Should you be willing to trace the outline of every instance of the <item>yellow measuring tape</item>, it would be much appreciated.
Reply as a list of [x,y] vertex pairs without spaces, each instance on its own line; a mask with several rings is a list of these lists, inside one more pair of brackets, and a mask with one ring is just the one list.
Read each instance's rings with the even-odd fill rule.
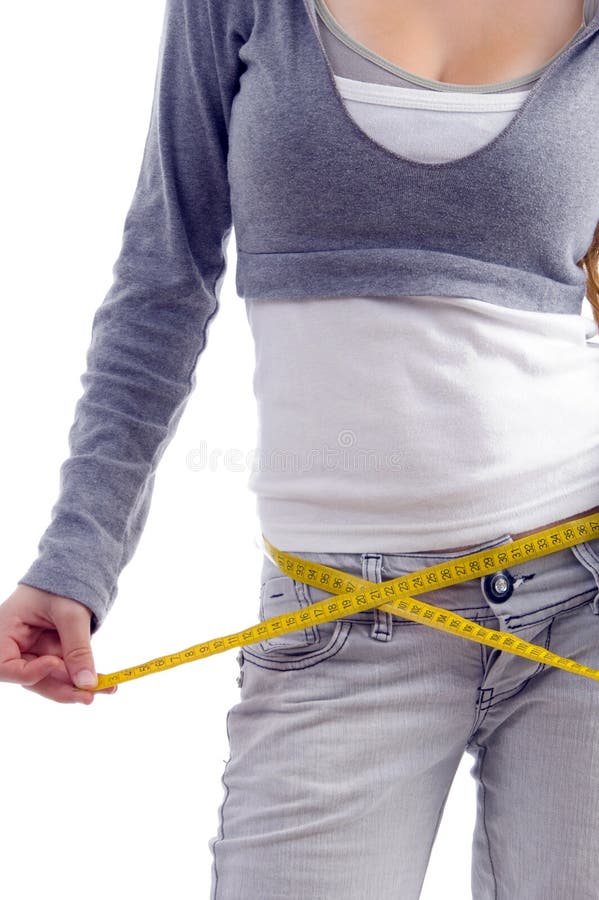
[[384,582],[372,582],[331,567],[280,551],[263,537],[265,545],[274,562],[287,576],[336,595],[299,609],[266,619],[246,629],[192,646],[182,651],[157,658],[133,667],[108,674],[99,674],[96,691],[229,650],[375,607],[410,620],[589,678],[599,680],[599,670],[591,668],[510,634],[488,628],[437,606],[412,599],[416,595],[463,582],[599,537],[599,515],[593,514],[541,530],[509,543],[445,561]]

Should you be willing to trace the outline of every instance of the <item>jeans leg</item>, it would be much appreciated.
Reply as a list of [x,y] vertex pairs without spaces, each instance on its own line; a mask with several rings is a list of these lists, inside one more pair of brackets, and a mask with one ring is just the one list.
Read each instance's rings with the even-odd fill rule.
[[[477,781],[478,803],[472,855],[472,900],[595,900],[599,895],[599,684],[595,681],[551,666],[492,650],[485,675],[485,708],[468,749],[476,759],[471,772]],[[528,623],[513,630],[522,638],[594,668],[599,668],[599,617],[592,608],[598,589],[591,572],[576,564],[579,554],[566,550],[528,565],[537,571],[518,599],[515,593],[510,621]],[[559,559],[561,570],[554,568]]]
[[[225,797],[221,806],[219,834],[210,840],[213,861],[212,900],[418,900],[445,802],[471,730],[482,669],[480,647],[419,624],[394,625],[389,639],[381,639],[373,633],[373,617],[365,614],[362,620],[352,622],[343,642],[329,655],[307,648],[305,661],[280,649],[275,666],[257,652],[246,654],[239,702],[230,709],[227,718],[230,754],[223,778]],[[352,556],[354,570],[373,581],[402,574],[397,559],[383,557],[383,566],[373,565],[371,553]],[[468,614],[469,599],[480,612],[477,584],[444,590],[437,601]],[[346,570],[348,555],[318,554],[318,561]],[[313,603],[327,596],[325,591],[311,590]],[[421,561],[413,558],[407,567],[420,568]]]

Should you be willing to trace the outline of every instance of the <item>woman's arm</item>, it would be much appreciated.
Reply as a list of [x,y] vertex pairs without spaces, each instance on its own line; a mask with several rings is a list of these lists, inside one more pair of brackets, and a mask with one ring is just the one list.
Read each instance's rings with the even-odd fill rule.
[[81,601],[92,611],[91,632],[98,630],[116,597],[118,575],[134,553],[149,512],[157,465],[174,434],[195,383],[195,366],[207,340],[207,327],[218,306],[218,295],[226,263],[225,248],[232,227],[226,165],[230,111],[242,69],[237,51],[248,37],[249,21],[242,21],[246,0],[166,0],[151,115],[138,182],[125,220],[121,251],[113,268],[113,284],[95,313],[80,397],[69,433],[69,456],[61,465],[59,496],[51,511],[51,522],[39,541],[38,555],[19,582]]

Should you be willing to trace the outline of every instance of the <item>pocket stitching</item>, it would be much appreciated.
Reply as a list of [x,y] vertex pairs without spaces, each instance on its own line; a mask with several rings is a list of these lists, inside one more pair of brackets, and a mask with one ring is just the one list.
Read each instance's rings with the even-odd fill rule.
[[305,653],[292,656],[287,656],[279,660],[274,653],[262,656],[253,649],[253,645],[245,645],[244,650],[245,660],[261,668],[284,670],[307,668],[319,664],[334,655],[342,649],[353,626],[351,622],[336,620],[334,632],[325,646],[310,650]]
[[[338,619],[330,622],[335,625],[330,637],[323,646],[310,647],[320,641],[321,633],[317,625],[311,625],[304,629],[305,645],[296,643],[287,647],[281,642],[285,635],[279,635],[248,645],[244,645],[244,655],[246,659],[263,668],[284,669],[302,668],[317,664],[340,650],[352,627],[352,623]],[[302,582],[284,574],[278,574],[266,579],[261,585],[260,594],[260,620],[271,617],[265,615],[264,602],[265,590],[269,584],[280,578],[286,579],[287,586],[291,582],[296,600],[300,609],[315,602],[312,597],[309,586]],[[286,650],[291,648],[299,650],[293,653],[286,653]],[[315,639],[309,639],[312,634]],[[302,652],[303,645],[306,649]],[[296,633],[301,634],[300,629]]]

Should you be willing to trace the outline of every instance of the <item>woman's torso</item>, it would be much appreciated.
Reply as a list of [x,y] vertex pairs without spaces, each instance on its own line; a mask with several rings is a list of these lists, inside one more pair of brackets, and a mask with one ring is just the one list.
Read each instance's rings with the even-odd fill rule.
[[[509,1],[496,5],[474,5],[468,0],[446,0],[428,5],[416,0],[378,0],[365,4],[360,0],[326,0],[326,5],[345,32],[386,60],[421,77],[444,82],[476,85],[507,81],[535,71],[556,55],[579,30],[583,12],[589,17],[595,4],[577,0],[565,3],[561,0],[530,0],[526,3]],[[542,18],[543,28],[537,26]]]
[[[388,298],[386,303],[371,299],[347,297],[340,301],[346,312],[336,329],[344,335],[346,346],[365,351],[353,371],[342,376],[342,361],[336,360],[334,352],[322,355],[326,348],[318,346],[329,329],[334,328],[336,319],[335,305],[329,299],[325,307],[304,303],[299,311],[293,304],[285,310],[278,300],[271,310],[259,303],[251,305],[251,322],[258,339],[258,362],[255,382],[259,389],[263,427],[263,436],[267,451],[287,451],[290,458],[299,447],[304,452],[309,449],[303,444],[304,432],[321,440],[326,433],[322,423],[328,414],[335,427],[330,433],[333,452],[340,450],[332,440],[344,430],[336,426],[347,424],[348,433],[357,425],[358,435],[366,434],[376,440],[376,429],[373,425],[373,416],[379,421],[387,439],[401,423],[412,429],[411,442],[401,463],[402,470],[394,484],[387,471],[379,483],[369,482],[365,473],[354,474],[343,482],[340,476],[333,476],[330,470],[313,468],[294,479],[282,469],[274,479],[263,474],[253,482],[262,493],[262,510],[268,510],[267,519],[279,528],[281,535],[286,534],[285,528],[293,521],[293,529],[289,532],[291,543],[285,545],[303,549],[341,549],[323,544],[331,531],[344,528],[348,539],[360,533],[362,542],[366,537],[365,521],[371,518],[373,547],[383,535],[390,540],[388,528],[392,526],[393,510],[397,509],[398,522],[410,510],[415,516],[419,505],[424,507],[430,499],[429,515],[432,522],[444,501],[446,518],[440,520],[437,537],[449,536],[455,509],[456,521],[467,508],[466,493],[469,478],[464,479],[460,460],[466,465],[465,450],[470,456],[472,490],[485,490],[484,481],[479,484],[484,469],[490,470],[492,458],[496,469],[511,451],[515,451],[514,469],[518,464],[534,491],[543,480],[551,477],[552,464],[562,463],[564,483],[573,483],[581,473],[586,476],[594,450],[595,434],[585,434],[585,461],[579,470],[566,470],[565,460],[571,457],[564,443],[554,445],[548,452],[544,470],[533,477],[536,436],[543,427],[543,410],[549,410],[548,392],[561,386],[562,415],[576,415],[576,403],[570,409],[565,393],[581,383],[582,371],[586,366],[591,376],[596,365],[595,353],[580,353],[574,346],[584,337],[574,321],[563,334],[564,342],[561,352],[563,372],[557,381],[557,368],[548,360],[547,349],[553,342],[561,340],[561,323],[566,326],[566,320],[558,316],[554,327],[543,312],[519,318],[498,308],[498,319],[496,327],[484,322],[482,313],[491,313],[491,304],[480,308],[480,318],[473,310],[461,324],[457,302],[429,306],[426,297],[414,305],[414,298],[402,297],[402,318],[397,322],[393,321],[395,310]],[[491,71],[480,67],[468,69],[465,64],[478,58],[462,35],[459,57],[456,49],[459,44],[429,42],[435,49],[435,54],[416,53],[417,60],[428,62],[429,68],[411,62],[402,52],[428,39],[421,17],[414,15],[408,24],[406,16],[399,25],[405,32],[395,33],[392,43],[396,53],[387,52],[381,61],[392,59],[395,65],[405,67],[425,78],[459,79],[465,85],[471,77],[474,83],[512,79],[530,74],[531,68],[540,69],[570,41],[581,27],[582,4],[573,4],[570,9],[576,15],[568,17],[557,15],[558,9],[537,9],[535,22],[528,20],[529,32],[533,35],[542,34],[544,41],[529,41],[531,55],[525,56],[519,51],[510,58],[514,65]],[[347,34],[353,27],[352,38],[378,53],[388,45],[376,44],[376,36],[394,32],[387,18],[376,20],[377,7],[353,7],[348,3],[330,3],[326,4],[333,14],[337,9],[339,25],[346,25]],[[455,403],[455,411],[464,412],[475,420],[467,423],[466,438],[474,437],[477,444],[459,443],[451,444],[453,434],[460,436],[450,415],[437,435],[439,443],[448,435],[447,448],[435,458],[438,448],[434,443],[430,445],[428,457],[421,454],[430,434],[431,440],[440,415],[450,412],[434,399],[435,388],[441,391],[447,402]],[[376,355],[376,347],[372,344],[394,334],[397,351],[397,370],[381,368],[379,380],[362,362],[369,353]],[[486,402],[494,393],[488,386],[477,387],[480,376],[492,379],[503,374],[505,391],[513,391],[513,400],[502,396],[499,383],[496,403],[505,406],[506,416],[498,416],[487,407]],[[417,365],[417,369],[402,369],[401,354],[406,342],[408,319],[415,340],[418,340],[419,326],[431,331],[421,339],[423,358],[419,363],[415,352],[406,360],[409,365]],[[302,332],[301,323],[305,322],[305,333],[313,345],[309,350],[300,343],[295,347],[292,339],[285,351],[273,355],[270,348],[277,344],[281,350],[281,334],[291,335]],[[440,369],[435,369],[435,361],[424,357],[434,349],[436,353],[450,351],[450,345],[463,354],[462,362],[450,361],[456,371],[450,371],[449,355]],[[524,341],[525,326],[529,330],[531,359],[528,365],[522,362],[512,367],[511,359],[524,359],[527,348],[510,347],[510,327],[518,342]],[[514,495],[507,529],[516,536],[520,511],[517,479],[513,479]],[[497,496],[502,490],[502,479],[509,495],[509,476],[514,474],[508,467],[502,478],[496,476],[497,503],[503,503],[507,514],[507,503]],[[431,492],[432,501],[417,481],[419,473],[426,473],[426,484],[434,484],[438,494]],[[289,403],[300,416],[302,426],[299,432],[294,432],[295,420],[288,417]],[[450,3],[451,11],[456,13],[454,33],[464,32],[463,22],[457,14],[458,5]],[[439,490],[439,478],[444,466],[448,481],[444,497]],[[469,30],[468,39],[476,44],[482,37],[479,23],[478,30]],[[496,341],[485,348],[485,339],[493,326],[498,336]],[[367,324],[380,315],[382,332],[376,337],[376,329]],[[439,324],[447,330],[442,341],[437,340],[433,332]],[[531,411],[538,417],[538,422],[527,416],[525,395],[528,391]],[[567,501],[550,501],[549,509],[567,507]],[[339,505],[337,518],[327,515],[336,501]],[[571,361],[568,376],[571,380],[567,385],[565,370],[567,353]],[[501,59],[496,31],[494,27],[496,57]],[[422,435],[414,441],[414,429],[422,425]],[[515,14],[520,31],[526,24],[522,17]],[[548,16],[551,20],[552,39],[545,26]],[[401,506],[402,479],[405,490],[405,507]],[[411,538],[402,532],[403,550]],[[343,409],[346,419],[336,419],[334,414]],[[580,499],[589,496],[585,486],[582,491],[579,484]],[[411,372],[417,373],[419,365],[425,377],[412,377]],[[530,395],[531,386],[539,393],[533,402]],[[473,353],[480,355],[480,362],[470,363]],[[453,497],[448,483],[455,474]],[[353,20],[341,20],[346,12],[354,15]],[[513,427],[507,406],[511,406],[515,423]],[[357,27],[360,23],[367,26],[368,35]],[[585,11],[591,12],[592,1],[585,4]],[[438,35],[440,20],[436,20],[434,32]],[[555,493],[558,497],[562,486],[557,484]],[[459,59],[461,68],[458,74],[455,61]],[[378,3],[378,12],[385,11],[383,4]],[[572,440],[576,441],[576,431],[571,429]],[[487,53],[491,45],[487,40],[484,44]],[[413,311],[413,320],[407,315],[410,307]],[[515,435],[513,428],[518,428],[518,445]],[[573,516],[566,516],[561,519],[552,518],[551,523]],[[405,374],[410,380],[410,386],[403,380]],[[407,3],[403,12],[412,12]],[[476,458],[482,459],[479,472]],[[361,521],[356,514],[360,509],[363,517]],[[520,390],[523,402],[520,406],[518,395]],[[317,541],[317,526],[322,528]],[[408,501],[408,489],[412,489],[412,495]],[[545,436],[551,440],[549,427]],[[465,300],[463,305],[467,310],[469,301]],[[450,334],[455,324],[456,335]],[[428,393],[425,386],[429,383],[431,387]],[[538,334],[535,330],[535,320],[538,324]],[[296,318],[301,312],[302,322]],[[550,524],[545,517],[542,524]],[[435,317],[435,306],[440,310]],[[448,49],[456,51],[453,57]],[[536,366],[536,375],[530,376]],[[374,444],[375,451],[382,448]],[[424,549],[412,546],[407,549]],[[486,362],[485,353],[491,357]],[[347,390],[352,385],[353,394]],[[471,394],[466,400],[466,390]],[[286,391],[287,399],[281,400]],[[342,540],[339,533],[335,540]],[[364,337],[369,328],[371,334]],[[419,411],[413,408],[419,403]],[[526,500],[522,508],[526,511]],[[421,455],[416,453],[419,446]]]

